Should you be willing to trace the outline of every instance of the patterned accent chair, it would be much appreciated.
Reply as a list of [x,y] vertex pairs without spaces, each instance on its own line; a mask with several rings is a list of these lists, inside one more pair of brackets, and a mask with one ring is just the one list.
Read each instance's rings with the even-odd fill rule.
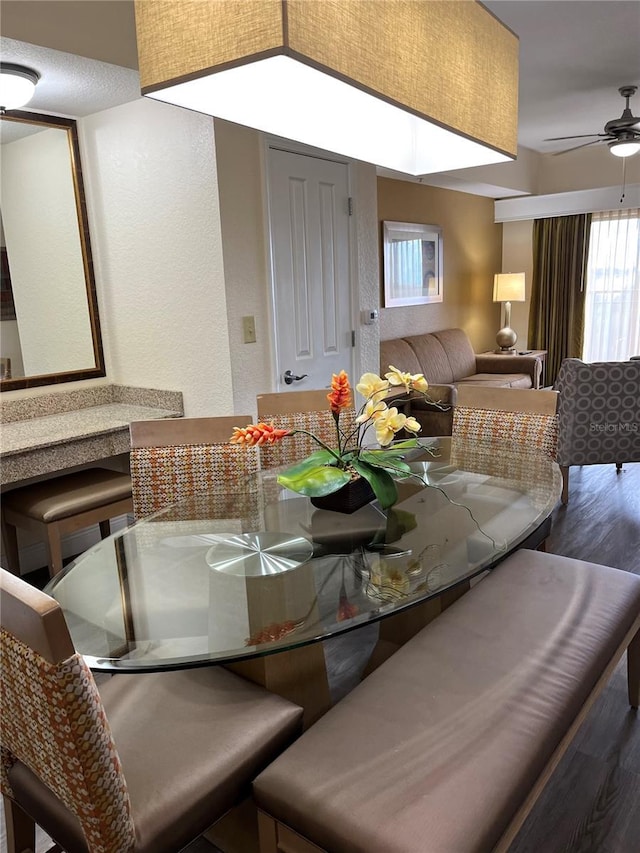
[[551,458],[555,458],[557,449],[558,429],[557,409],[558,393],[553,391],[482,387],[474,386],[458,386],[457,403],[454,411],[452,441],[458,437],[469,443],[486,446],[494,444],[510,447],[541,451]]
[[[300,429],[311,431],[330,446],[335,446],[337,438],[335,423],[327,398],[328,389],[264,394],[257,397],[257,410],[259,422],[273,423],[279,428]],[[308,435],[299,434],[271,446],[264,446],[259,449],[262,469],[267,469],[294,464],[320,448]],[[355,409],[342,411],[340,418],[341,429],[346,436],[351,436],[354,444],[356,437]]]
[[[258,473],[259,462],[257,449],[229,444],[234,426],[243,426],[251,421],[249,414],[214,418],[185,418],[139,421],[130,424],[131,450],[130,457],[134,516],[139,520],[188,497],[201,498],[203,517],[207,517],[213,511],[215,517],[235,517],[240,509],[241,513],[253,512],[249,485],[251,478]],[[230,497],[229,482],[247,484],[247,506],[237,506],[241,496],[236,488]]]
[[300,733],[302,709],[218,666],[164,673],[113,676],[98,688],[82,656],[75,653],[62,611],[54,599],[0,568],[0,632],[2,701],[0,785],[4,799],[9,853],[35,850],[35,823],[42,827],[62,849],[76,853],[173,853],[198,836],[247,794],[250,781]]
[[563,503],[568,503],[569,466],[575,465],[606,464],[615,463],[617,472],[621,470],[623,462],[640,462],[640,360],[632,359],[627,362],[604,362],[586,363],[578,359],[571,358],[563,360],[554,387],[559,391],[559,436],[557,460],[563,473]]

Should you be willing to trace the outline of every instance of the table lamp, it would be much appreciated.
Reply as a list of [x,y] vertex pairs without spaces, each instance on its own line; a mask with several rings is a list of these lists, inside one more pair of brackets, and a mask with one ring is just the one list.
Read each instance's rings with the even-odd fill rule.
[[512,354],[516,352],[515,345],[517,338],[516,332],[510,327],[511,319],[511,301],[525,301],[525,272],[520,273],[503,273],[494,275],[493,302],[503,302],[505,306],[505,314],[504,327],[499,330],[496,337],[496,341],[498,345],[497,353]]

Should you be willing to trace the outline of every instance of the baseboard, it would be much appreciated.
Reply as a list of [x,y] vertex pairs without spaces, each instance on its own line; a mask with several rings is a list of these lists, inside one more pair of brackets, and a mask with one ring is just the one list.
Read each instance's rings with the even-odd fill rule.
[[[100,541],[100,532],[98,524],[94,526],[78,531],[63,538],[62,544],[63,558],[68,558],[81,554],[95,544]],[[37,542],[20,548],[19,554],[21,575],[40,569],[47,565],[46,547],[43,543]],[[125,515],[111,519],[111,531],[115,532],[125,527],[133,521],[132,517]]]

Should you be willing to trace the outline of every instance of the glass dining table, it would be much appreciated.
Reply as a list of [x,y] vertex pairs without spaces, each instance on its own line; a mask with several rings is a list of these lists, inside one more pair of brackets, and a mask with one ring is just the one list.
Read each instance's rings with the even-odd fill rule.
[[315,508],[309,499],[283,489],[277,482],[277,471],[266,471],[249,480],[213,484],[209,493],[186,499],[102,540],[56,575],[45,589],[62,607],[76,648],[94,671],[129,674],[220,663],[304,706],[308,725],[331,705],[321,641],[379,620],[381,642],[401,643],[466,590],[471,579],[496,565],[517,547],[537,547],[548,534],[552,510],[560,497],[561,477],[557,464],[535,451],[472,445],[454,438],[422,439],[425,447],[411,452],[412,478],[398,482],[398,502],[385,512],[374,502],[349,515]]

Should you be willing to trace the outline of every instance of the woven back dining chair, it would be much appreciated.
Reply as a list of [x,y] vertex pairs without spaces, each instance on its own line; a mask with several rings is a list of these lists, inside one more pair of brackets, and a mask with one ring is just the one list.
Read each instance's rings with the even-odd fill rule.
[[228,443],[234,427],[243,426],[252,419],[249,415],[219,417],[163,419],[130,423],[131,451],[130,457],[134,516],[138,519],[148,516],[187,497],[211,495],[217,493],[222,503],[229,490],[229,483],[246,483],[258,472],[259,461],[256,449]]
[[[314,390],[263,394],[257,396],[257,412],[259,422],[273,423],[277,427],[281,428],[305,430],[311,432],[331,447],[336,447],[337,437],[335,421],[327,399],[328,389]],[[267,469],[294,464],[320,448],[317,442],[304,433],[299,433],[275,444],[260,447],[261,468]],[[355,410],[351,408],[342,411],[340,417],[341,430],[354,446],[356,442]]]
[[521,448],[541,451],[551,458],[555,458],[558,438],[557,409],[558,394],[554,391],[507,388],[480,387],[462,384],[457,388],[457,402],[454,410],[452,440],[459,438],[466,442],[487,446],[498,444],[502,447]]
[[199,835],[247,794],[250,781],[294,739],[300,731],[302,709],[218,666],[164,673],[115,675],[98,688],[84,658],[76,653],[62,612],[56,600],[0,568],[0,635],[2,700],[0,786],[4,799],[8,853],[35,851],[35,823],[42,827],[60,848],[71,853],[174,853]]

